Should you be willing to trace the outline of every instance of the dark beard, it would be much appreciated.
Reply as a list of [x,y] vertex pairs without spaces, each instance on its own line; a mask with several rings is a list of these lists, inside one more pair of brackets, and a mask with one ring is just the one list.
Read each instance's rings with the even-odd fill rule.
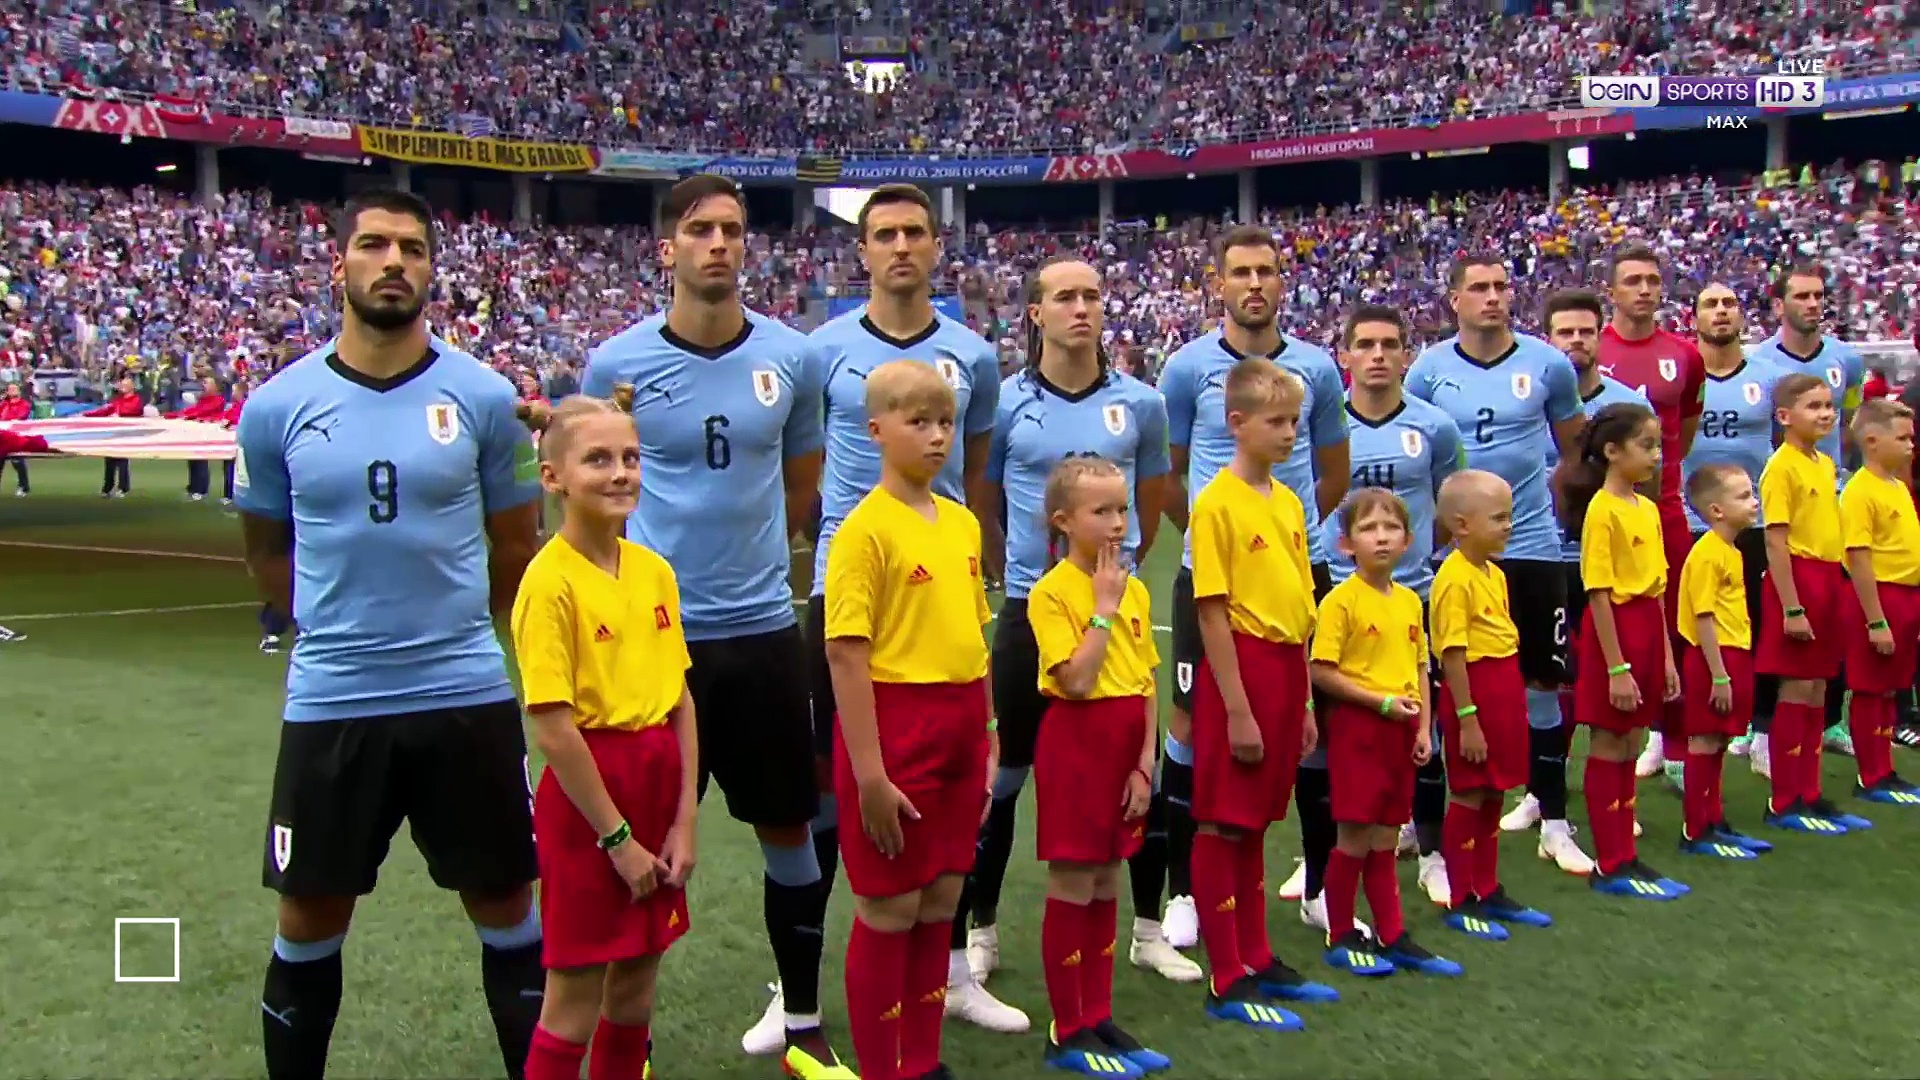
[[402,329],[417,321],[421,317],[425,304],[424,296],[417,294],[403,302],[396,303],[366,295],[362,295],[350,288],[346,290],[347,305],[357,318],[372,329],[383,331],[390,331]]

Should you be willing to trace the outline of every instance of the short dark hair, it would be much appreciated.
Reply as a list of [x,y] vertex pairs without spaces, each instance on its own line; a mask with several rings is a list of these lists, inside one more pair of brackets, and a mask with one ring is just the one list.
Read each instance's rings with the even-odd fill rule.
[[1790,281],[1795,278],[1806,277],[1819,280],[1824,288],[1827,281],[1827,274],[1824,267],[1817,263],[1809,262],[1799,262],[1793,264],[1783,272],[1776,276],[1769,286],[1769,295],[1776,300],[1784,300],[1788,292]]
[[1604,308],[1598,296],[1589,290],[1579,289],[1566,289],[1554,292],[1548,297],[1543,306],[1541,320],[1541,330],[1550,332],[1554,317],[1559,313],[1571,311],[1581,311],[1593,314],[1597,324],[1605,324]]
[[675,184],[668,191],[659,205],[660,226],[663,232],[670,233],[676,230],[682,219],[707,198],[722,196],[734,199],[739,204],[744,219],[747,207],[744,193],[736,182],[727,177],[709,173],[691,175]]
[[1395,307],[1379,304],[1362,304],[1353,308],[1344,319],[1339,342],[1343,348],[1351,346],[1354,333],[1358,326],[1368,323],[1386,323],[1395,326],[1401,335],[1401,343],[1404,348],[1410,345],[1409,339],[1410,331],[1406,317]]
[[381,187],[363,190],[349,199],[340,213],[336,226],[336,243],[343,249],[357,228],[359,218],[364,211],[375,210],[413,217],[423,225],[430,252],[436,248],[436,233],[432,207],[424,198],[399,188]]
[[1657,268],[1662,266],[1662,261],[1656,252],[1647,244],[1639,242],[1631,242],[1617,249],[1610,260],[1608,279],[1609,285],[1617,281],[1619,269],[1625,264],[1634,263],[1645,263],[1653,265]]
[[1468,270],[1477,267],[1504,268],[1504,261],[1497,257],[1489,254],[1470,254],[1455,258],[1448,269],[1447,286],[1449,291],[1458,289],[1463,285]]
[[874,188],[857,214],[857,226],[859,235],[862,240],[866,239],[869,213],[876,208],[892,205],[911,204],[926,212],[930,229],[935,225],[932,199],[921,188],[909,183],[887,183]]
[[1254,225],[1237,225],[1226,231],[1217,241],[1213,253],[1216,267],[1223,267],[1225,254],[1228,250],[1244,247],[1261,247],[1278,254],[1279,244],[1270,229]]

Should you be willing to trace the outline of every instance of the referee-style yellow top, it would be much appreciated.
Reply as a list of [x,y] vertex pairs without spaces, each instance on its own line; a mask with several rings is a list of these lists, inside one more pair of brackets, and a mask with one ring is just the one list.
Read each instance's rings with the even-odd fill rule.
[[1676,621],[1678,633],[1688,643],[1699,646],[1698,618],[1702,615],[1712,615],[1715,639],[1722,648],[1752,649],[1752,626],[1747,602],[1742,556],[1735,547],[1710,530],[1695,542],[1684,564],[1681,574]]
[[1431,586],[1432,651],[1436,658],[1451,648],[1465,648],[1467,662],[1515,655],[1518,650],[1518,633],[1510,612],[1508,586],[1502,570],[1492,562],[1477,566],[1457,549],[1444,558]]
[[679,596],[674,572],[659,554],[623,539],[619,541],[619,574],[613,577],[556,535],[529,561],[512,610],[511,631],[526,704],[530,711],[549,706],[570,706],[580,728],[637,729],[663,724],[683,695],[690,659],[680,620]]
[[1304,509],[1298,497],[1285,485],[1274,481],[1264,494],[1225,468],[1195,498],[1188,526],[1192,545],[1192,573],[1195,601],[1219,597],[1226,600],[1231,627],[1241,633],[1282,644],[1306,644],[1315,623],[1314,590],[1308,558]]
[[831,540],[825,577],[826,639],[862,639],[870,642],[870,671],[873,682],[903,684],[968,683],[985,677],[989,654],[982,628],[991,618],[980,569],[981,540],[978,522],[966,506],[936,495],[934,521],[877,486],[847,516]]
[[1616,601],[1663,595],[1666,587],[1666,562],[1656,502],[1636,493],[1626,500],[1602,488],[1588,504],[1581,539],[1581,580],[1587,592],[1609,590]]
[[1862,469],[1850,478],[1840,498],[1840,515],[1845,549],[1869,549],[1875,581],[1901,585],[1920,585],[1920,516],[1916,515],[1912,496],[1905,485]]
[[1832,459],[1817,450],[1804,450],[1786,442],[1771,455],[1760,476],[1759,491],[1763,519],[1768,527],[1787,526],[1789,554],[1839,564],[1845,557],[1839,514],[1836,467]]
[[[1029,593],[1027,615],[1039,649],[1039,691],[1049,696],[1065,698],[1053,671],[1072,658],[1088,630],[1095,608],[1092,578],[1078,565],[1063,559],[1040,578]],[[1153,695],[1159,661],[1146,586],[1136,577],[1130,577],[1110,630],[1104,660],[1089,699]]]
[[1380,696],[1418,697],[1427,655],[1422,604],[1416,592],[1395,582],[1385,595],[1355,574],[1334,587],[1320,604],[1318,623],[1312,646],[1311,660],[1330,664],[1367,691]]

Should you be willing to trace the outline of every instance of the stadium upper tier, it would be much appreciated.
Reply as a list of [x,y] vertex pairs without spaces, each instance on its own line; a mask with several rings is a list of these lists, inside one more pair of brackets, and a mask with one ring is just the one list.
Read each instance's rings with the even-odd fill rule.
[[[1877,189],[1836,167],[1807,188],[1719,187],[1692,177],[1573,194],[1555,206],[1535,192],[1262,215],[1290,254],[1280,320],[1292,333],[1328,342],[1343,310],[1360,301],[1390,302],[1406,310],[1423,340],[1442,334],[1444,267],[1460,252],[1493,252],[1512,261],[1517,322],[1530,328],[1547,289],[1601,283],[1608,254],[1623,240],[1644,238],[1668,259],[1670,325],[1685,327],[1693,293],[1708,281],[1729,281],[1742,295],[1756,336],[1773,328],[1763,290],[1770,274],[1792,259],[1818,258],[1829,266],[1837,330],[1852,338],[1904,337],[1920,329],[1920,201],[1894,188]],[[328,216],[320,209],[236,192],[206,206],[169,193],[29,185],[0,187],[0,367],[116,364],[128,357],[247,358],[270,365],[329,337],[337,301],[327,280]],[[430,319],[440,332],[487,359],[529,368],[581,357],[590,345],[664,305],[667,294],[650,235],[635,229],[559,229],[467,222],[446,225],[436,262],[439,284]],[[1205,330],[1215,308],[1205,290],[1216,220],[1090,234],[993,231],[984,222],[966,235],[948,235],[938,292],[959,296],[968,322],[1012,350],[1024,273],[1053,252],[1079,251],[1108,276],[1106,331],[1114,345],[1135,347],[1149,371],[1167,351]],[[747,303],[804,327],[814,325],[839,300],[866,291],[849,228],[750,237],[743,281]]]
[[[1658,0],[1616,0],[1612,14],[1492,17],[1454,5],[1248,3],[1212,22],[1227,38],[1185,45],[1178,25],[1141,15],[1141,0],[932,0],[913,4],[915,20],[895,23],[909,58],[877,94],[853,82],[835,38],[810,16],[834,5],[801,0],[512,3],[477,0],[222,0],[178,5],[142,0],[0,0],[0,41],[8,84],[26,90],[77,87],[192,96],[228,112],[312,117],[673,151],[815,153],[1074,154],[1123,145],[1189,146],[1573,106],[1577,76],[1600,73],[1727,73],[1772,68],[1780,56],[1824,59],[1831,74],[1913,70],[1920,17],[1874,0],[1832,0],[1816,5],[1744,0],[1680,7]],[[552,7],[558,17],[538,22],[517,15]]]

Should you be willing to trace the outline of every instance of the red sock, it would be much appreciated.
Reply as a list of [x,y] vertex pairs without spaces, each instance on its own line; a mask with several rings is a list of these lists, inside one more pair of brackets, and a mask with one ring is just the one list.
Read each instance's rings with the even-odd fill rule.
[[940,1064],[940,1058],[952,921],[919,922],[912,932],[906,968],[899,1036],[899,1072],[902,1077],[919,1077],[931,1072]]
[[1088,935],[1089,908],[1050,896],[1045,904],[1041,933],[1041,948],[1045,989],[1054,1021],[1056,1039],[1062,1041],[1081,1029],[1083,1013],[1083,970]]
[[1595,850],[1596,865],[1603,874],[1616,870],[1628,860],[1614,830],[1622,797],[1617,786],[1617,774],[1610,763],[1590,754],[1584,767],[1583,788]]
[[1698,840],[1705,836],[1708,829],[1717,824],[1723,815],[1718,793],[1723,770],[1723,752],[1696,753],[1689,749],[1684,762],[1683,797],[1685,837],[1690,840]]
[[588,1080],[637,1080],[645,1074],[649,1052],[650,1027],[646,1025],[628,1025],[616,1023],[603,1017],[599,1022],[591,1044],[592,1051],[588,1069]]
[[1484,898],[1492,895],[1499,887],[1499,821],[1502,814],[1503,799],[1498,792],[1489,792],[1479,808],[1479,828],[1474,855],[1474,889],[1476,894]]
[[1084,938],[1086,951],[1081,968],[1081,1018],[1084,1026],[1091,1027],[1112,1018],[1112,1002],[1117,933],[1117,899],[1095,899],[1087,908]]
[[1400,896],[1395,850],[1389,849],[1369,851],[1363,870],[1364,888],[1374,922],[1375,940],[1383,945],[1391,945],[1398,942],[1405,933],[1404,917]]
[[1274,959],[1269,937],[1266,916],[1267,909],[1264,873],[1264,830],[1247,832],[1241,837],[1236,866],[1235,906],[1237,926],[1237,941],[1242,964],[1248,970],[1256,973],[1266,969]]
[[1769,732],[1770,808],[1774,813],[1781,813],[1800,799],[1801,781],[1799,775],[1802,754],[1801,743],[1802,708],[1799,704],[1783,701],[1777,704]]
[[1323,881],[1323,891],[1329,927],[1328,936],[1330,942],[1337,942],[1355,929],[1355,910],[1366,857],[1362,855],[1353,855],[1337,848],[1329,854]]
[[848,1029],[862,1077],[866,1080],[899,1080],[901,1023],[912,932],[882,933],[855,918],[846,951],[845,978]]
[[1858,778],[1862,787],[1870,787],[1884,779],[1893,772],[1891,739],[1896,709],[1892,695],[1854,692],[1849,709],[1849,729],[1854,745]]
[[1821,798],[1823,785],[1822,758],[1826,721],[1824,704],[1803,706],[1802,730],[1802,760],[1800,765],[1801,797],[1810,803]]
[[582,1064],[588,1049],[586,1044],[573,1043],[554,1034],[543,1026],[535,1026],[524,1071],[525,1080],[579,1080]]
[[1479,808],[1450,800],[1442,824],[1442,852],[1448,875],[1451,906],[1458,907],[1471,898],[1474,884],[1473,851],[1478,846]]
[[1207,955],[1213,992],[1220,994],[1245,974],[1240,955],[1235,907],[1236,903],[1238,848],[1236,842],[1216,833],[1201,831],[1195,835],[1190,856],[1191,878],[1201,942]]
[[1631,760],[1613,763],[1615,791],[1620,794],[1619,807],[1614,816],[1613,826],[1617,843],[1625,850],[1625,861],[1631,862],[1637,860],[1637,839],[1633,830],[1637,819],[1637,794],[1638,778],[1635,772],[1635,761]]

